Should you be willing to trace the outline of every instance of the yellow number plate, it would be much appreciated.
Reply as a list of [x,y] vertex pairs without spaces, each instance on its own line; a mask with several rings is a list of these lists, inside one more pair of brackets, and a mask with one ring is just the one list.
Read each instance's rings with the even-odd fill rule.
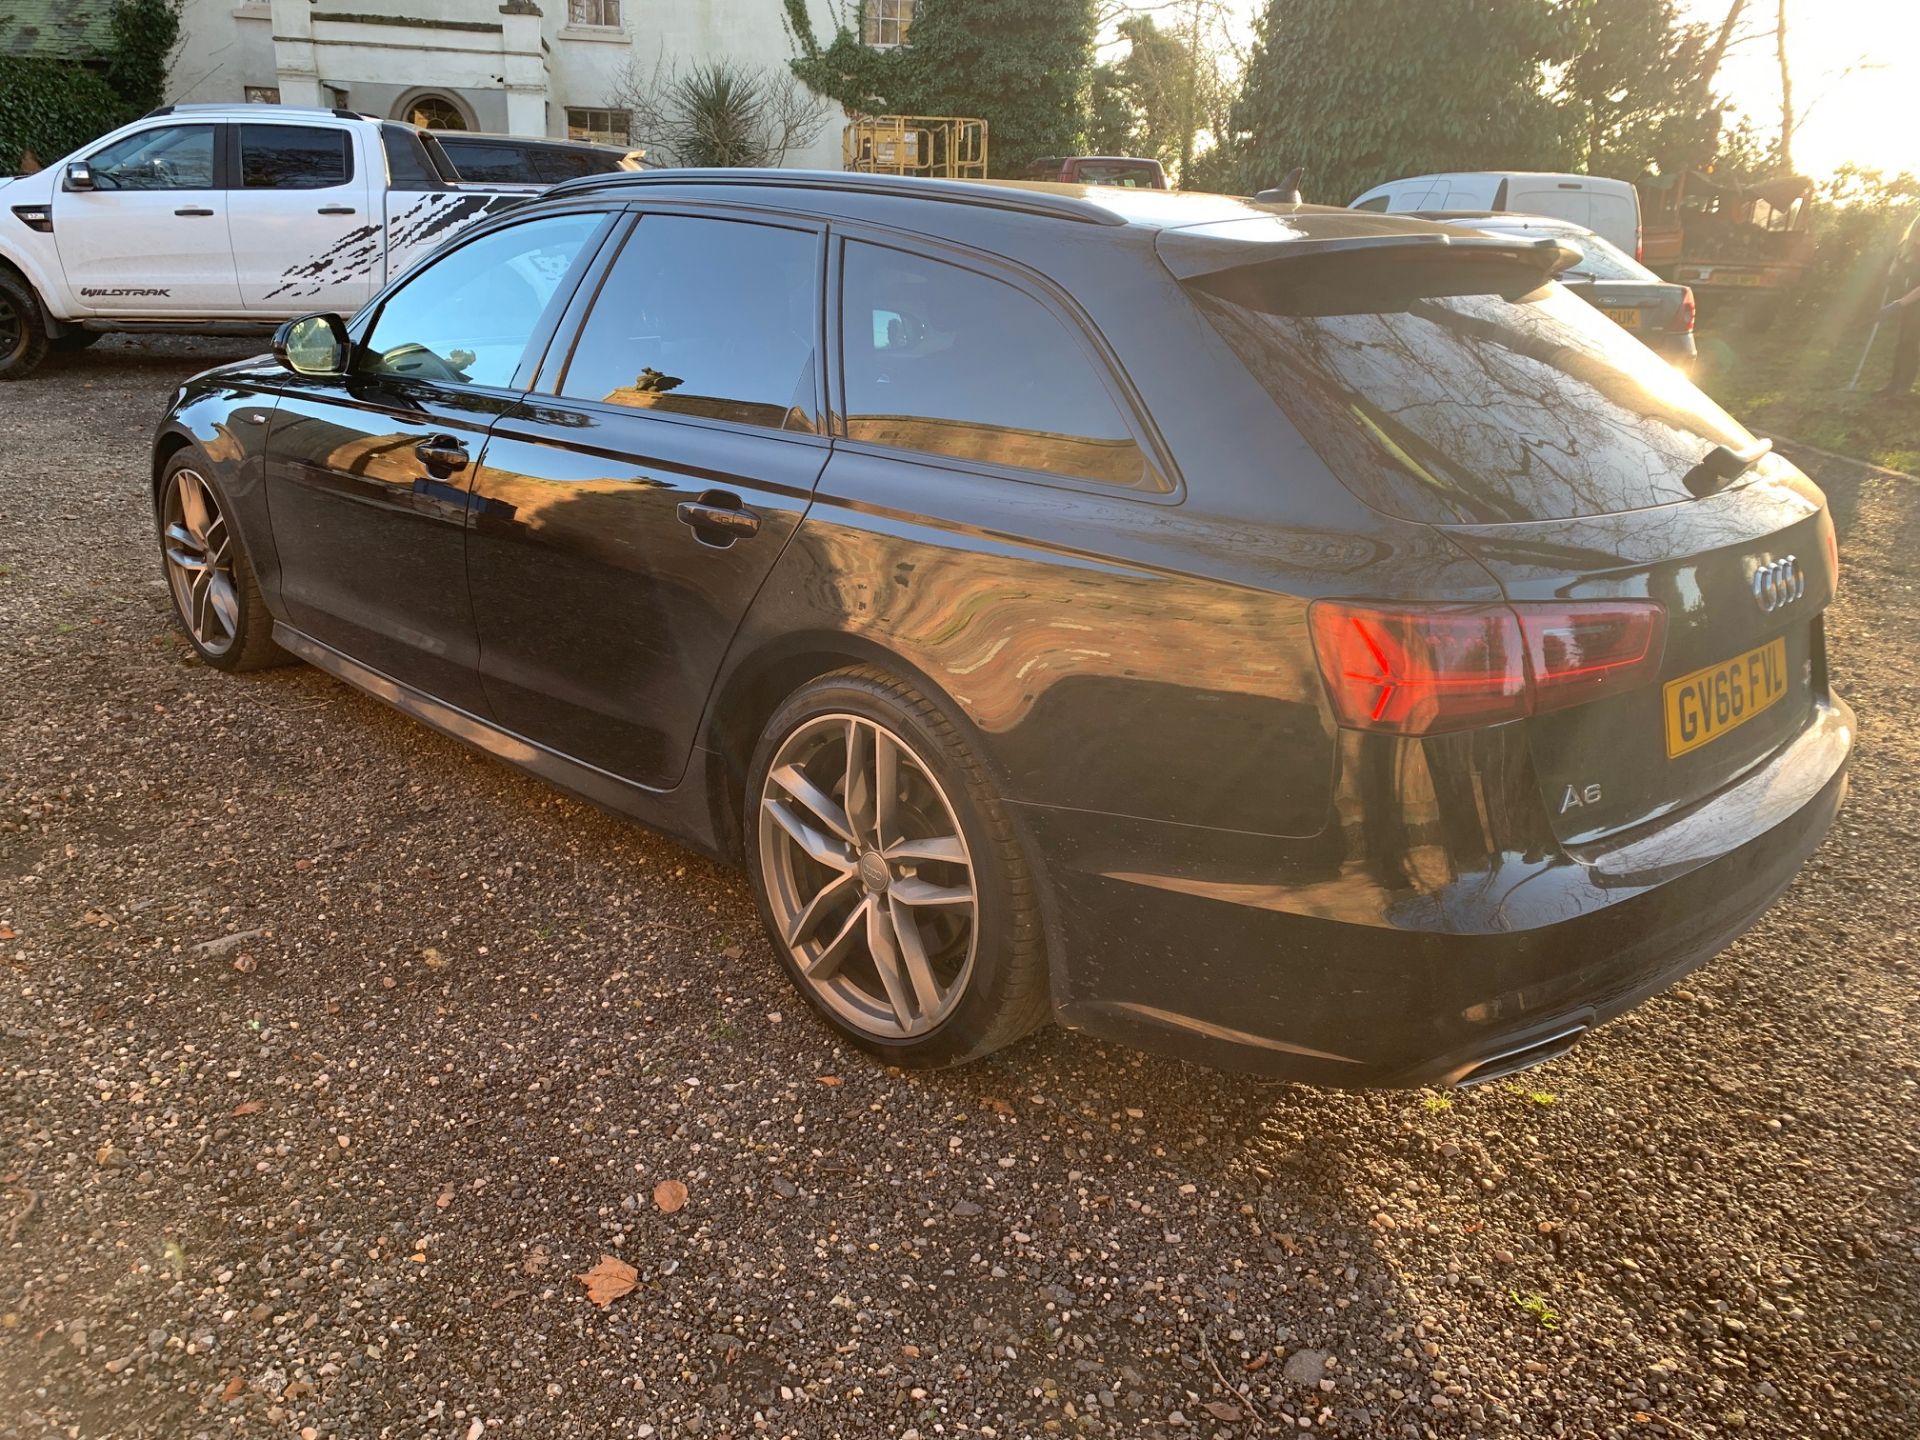
[[1667,755],[1675,758],[1709,743],[1761,713],[1786,694],[1788,687],[1786,641],[1780,636],[1765,645],[1666,683],[1663,689]]
[[1640,324],[1640,310],[1636,308],[1615,309],[1603,307],[1603,313],[1611,320],[1626,329],[1638,329]]

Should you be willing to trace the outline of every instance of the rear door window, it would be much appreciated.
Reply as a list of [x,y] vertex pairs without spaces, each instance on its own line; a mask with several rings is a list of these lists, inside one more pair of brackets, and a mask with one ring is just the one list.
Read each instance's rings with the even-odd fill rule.
[[328,188],[345,184],[353,177],[350,137],[343,128],[315,126],[241,124],[240,129],[241,188],[299,190]]
[[1509,189],[1508,211],[1550,216],[1588,227],[1591,210],[1590,196],[1583,190],[1565,190],[1555,187],[1525,186],[1515,184]]
[[850,240],[845,246],[842,294],[842,346],[847,436],[854,440],[1106,484],[1167,488],[1132,431],[1090,348],[1047,305],[1014,285],[961,266],[872,244]]
[[559,389],[563,396],[667,414],[800,431],[814,430],[818,320],[818,241],[814,232],[772,225],[652,213],[642,218],[609,271],[582,327]]

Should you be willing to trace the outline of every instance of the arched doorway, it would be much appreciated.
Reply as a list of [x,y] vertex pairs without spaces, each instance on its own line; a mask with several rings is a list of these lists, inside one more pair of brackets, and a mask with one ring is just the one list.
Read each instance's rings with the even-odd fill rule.
[[396,118],[431,130],[454,131],[465,131],[472,128],[471,120],[465,108],[459,102],[443,93],[432,91],[420,91],[406,98],[396,109]]

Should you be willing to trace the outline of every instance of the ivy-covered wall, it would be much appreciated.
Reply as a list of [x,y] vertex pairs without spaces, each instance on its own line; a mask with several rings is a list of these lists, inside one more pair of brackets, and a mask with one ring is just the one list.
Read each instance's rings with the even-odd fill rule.
[[0,54],[0,173],[13,173],[33,164],[44,166],[162,102],[169,54],[179,39],[181,0],[113,0],[107,41],[97,54]]

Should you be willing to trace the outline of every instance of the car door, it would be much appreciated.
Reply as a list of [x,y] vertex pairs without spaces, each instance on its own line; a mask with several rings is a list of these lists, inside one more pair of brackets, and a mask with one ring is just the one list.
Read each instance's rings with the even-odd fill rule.
[[475,668],[476,643],[466,575],[464,528],[469,487],[496,419],[514,407],[573,284],[609,221],[605,211],[588,208],[546,214],[465,238],[402,281],[356,328],[354,362],[347,376],[288,381],[277,408],[268,447],[267,490],[285,605],[291,624],[364,665],[475,714],[486,714]]
[[599,281],[583,285],[533,396],[500,419],[473,487],[468,559],[484,688],[495,719],[508,729],[640,784],[667,789],[682,777],[716,672],[740,620],[807,507],[830,448],[822,427],[820,292],[824,241],[820,228],[800,221],[731,219],[655,208],[633,220]]
[[241,302],[251,311],[283,316],[322,310],[351,314],[373,294],[379,268],[333,263],[372,224],[377,179],[356,163],[355,135],[347,125],[246,120],[229,126],[235,158],[228,195],[228,223]]
[[227,223],[228,201],[220,159],[222,126],[211,122],[157,124],[120,137],[81,157],[91,175],[91,188],[77,188],[65,177],[52,205],[57,249],[69,288],[86,313],[127,317],[212,316],[238,314],[240,302]]

